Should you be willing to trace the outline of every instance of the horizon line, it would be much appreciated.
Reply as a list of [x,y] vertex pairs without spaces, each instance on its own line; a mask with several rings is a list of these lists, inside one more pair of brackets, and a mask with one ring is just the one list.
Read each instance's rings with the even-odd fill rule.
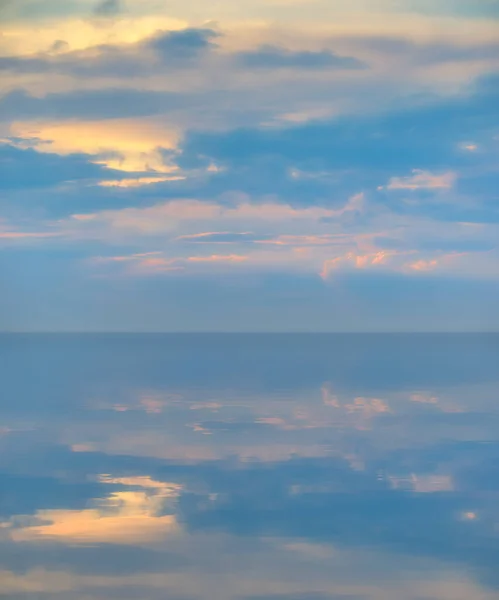
[[420,331],[408,330],[367,330],[363,331],[359,330],[345,330],[323,331],[304,330],[302,331],[228,331],[206,330],[197,331],[191,330],[148,331],[106,330],[66,330],[0,330],[0,335],[402,335],[452,335],[456,334],[461,335],[465,334],[478,335],[491,334],[495,335],[499,334],[499,330],[424,330]]

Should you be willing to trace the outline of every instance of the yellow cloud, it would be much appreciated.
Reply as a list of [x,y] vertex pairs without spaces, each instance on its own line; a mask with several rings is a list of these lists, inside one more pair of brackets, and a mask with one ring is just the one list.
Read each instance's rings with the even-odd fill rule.
[[116,180],[106,180],[99,182],[99,186],[104,187],[117,187],[126,188],[141,187],[147,185],[169,181],[173,181],[182,180],[186,177],[178,176],[171,176],[169,177],[148,177],[128,179]]
[[100,482],[142,488],[138,490],[114,492],[104,499],[94,508],[79,510],[42,510],[37,512],[36,517],[41,523],[18,528],[9,526],[10,536],[15,542],[48,539],[75,544],[109,543],[130,544],[145,544],[159,541],[169,534],[179,531],[177,520],[174,514],[162,515],[166,499],[174,499],[180,494],[181,485],[154,481],[150,477],[114,478],[102,475]]
[[[65,155],[73,153],[84,153],[92,155],[103,154],[116,155],[99,159],[95,161],[110,168],[131,172],[153,170],[162,173],[171,173],[176,168],[164,164],[158,148],[174,149],[178,143],[179,133],[149,118],[144,119],[117,119],[102,121],[76,122],[16,122],[11,125],[11,135],[18,137],[33,140],[30,144],[38,151]],[[137,185],[153,182],[141,180]],[[138,180],[128,180],[131,186]]]
[[101,45],[111,44],[115,45],[135,43],[154,34],[157,30],[176,30],[185,28],[188,24],[186,20],[158,15],[149,15],[140,17],[123,17],[119,19],[106,21],[87,19],[62,19],[45,22],[42,28],[38,22],[13,23],[5,25],[2,29],[2,50],[5,55],[28,55],[48,51],[58,39],[66,42],[65,50],[82,50]]

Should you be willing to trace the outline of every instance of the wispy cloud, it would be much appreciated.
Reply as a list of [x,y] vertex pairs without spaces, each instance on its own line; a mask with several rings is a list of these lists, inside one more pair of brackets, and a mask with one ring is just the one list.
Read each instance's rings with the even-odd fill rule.
[[[451,172],[436,174],[420,170],[413,170],[413,174],[406,177],[397,177],[391,178],[386,188],[389,190],[397,190],[442,189],[448,189],[452,188],[457,178],[456,173]],[[383,187],[378,188],[383,190]]]
[[237,57],[238,62],[245,67],[263,69],[284,69],[288,68],[305,69],[362,69],[368,66],[357,58],[338,55],[330,50],[312,51],[292,51],[277,46],[267,45],[261,47],[256,50],[240,53]]
[[326,279],[333,272],[341,268],[350,266],[356,269],[362,269],[385,265],[394,257],[399,257],[402,253],[394,251],[383,251],[385,250],[367,254],[359,254],[352,252],[325,261],[320,274],[323,279]]
[[188,257],[186,261],[199,263],[210,262],[216,262],[214,263],[225,262],[232,263],[244,262],[248,260],[248,257],[246,256],[232,254],[230,255],[220,255],[200,256],[196,256]]

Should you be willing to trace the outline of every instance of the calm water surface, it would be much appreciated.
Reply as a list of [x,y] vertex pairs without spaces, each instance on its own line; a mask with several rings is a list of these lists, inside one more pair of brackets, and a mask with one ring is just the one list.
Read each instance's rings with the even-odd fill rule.
[[101,600],[120,598],[139,600],[497,600],[499,594],[499,335],[0,335],[0,597],[12,599]]

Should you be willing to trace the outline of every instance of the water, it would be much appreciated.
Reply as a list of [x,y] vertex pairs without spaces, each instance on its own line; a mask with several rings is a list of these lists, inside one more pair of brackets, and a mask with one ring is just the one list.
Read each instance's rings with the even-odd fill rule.
[[0,335],[0,597],[11,599],[107,600],[115,597],[141,600],[492,600],[499,596],[499,335]]

